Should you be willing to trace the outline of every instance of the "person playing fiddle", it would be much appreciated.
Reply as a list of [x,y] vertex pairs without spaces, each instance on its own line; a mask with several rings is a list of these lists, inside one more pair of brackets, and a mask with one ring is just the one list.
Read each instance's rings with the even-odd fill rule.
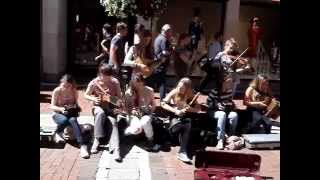
[[[251,67],[249,63],[247,63],[245,59],[241,59],[241,63],[239,58],[234,55],[238,54],[237,49],[238,49],[238,45],[234,38],[231,38],[225,42],[225,45],[223,51],[218,53],[216,56],[214,60],[220,62],[223,68],[223,71],[230,73],[231,73],[233,81],[233,97],[236,92],[237,85],[240,84],[240,73],[243,73],[251,69]],[[237,60],[236,62],[234,61]]]

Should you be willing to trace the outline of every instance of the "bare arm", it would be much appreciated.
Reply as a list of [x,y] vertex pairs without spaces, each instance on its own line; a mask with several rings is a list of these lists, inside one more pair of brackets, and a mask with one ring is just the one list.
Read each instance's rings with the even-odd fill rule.
[[172,90],[171,90],[168,94],[163,100],[160,104],[162,108],[173,113],[177,113],[177,110],[170,105],[169,104],[170,100],[172,99],[176,92],[176,90],[174,89]]
[[100,45],[101,45],[102,48],[105,53],[109,54],[109,49],[103,44],[108,40],[104,39],[103,39]]
[[64,112],[65,108],[61,106],[57,106],[58,95],[58,91],[56,88],[53,92],[51,100],[51,105],[50,107],[53,111]]
[[244,105],[245,104],[247,106],[256,108],[261,109],[263,109],[267,107],[267,105],[260,101],[253,101],[251,97],[251,93],[253,93],[250,91],[254,90],[250,87],[248,87],[245,93]]
[[84,95],[85,99],[95,102],[98,102],[98,98],[93,95],[93,91],[94,87],[93,82],[90,82],[86,90]]

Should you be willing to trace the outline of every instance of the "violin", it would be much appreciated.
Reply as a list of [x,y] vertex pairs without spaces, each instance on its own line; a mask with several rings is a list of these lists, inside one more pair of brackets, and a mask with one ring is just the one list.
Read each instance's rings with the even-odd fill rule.
[[235,51],[229,55],[230,54],[226,55],[231,59],[234,61],[231,63],[229,68],[236,72],[242,72],[246,70],[248,70],[252,68],[250,63],[248,59],[240,57],[249,49],[247,48],[246,50],[242,52],[239,56],[235,56],[240,53],[236,52],[238,51]]

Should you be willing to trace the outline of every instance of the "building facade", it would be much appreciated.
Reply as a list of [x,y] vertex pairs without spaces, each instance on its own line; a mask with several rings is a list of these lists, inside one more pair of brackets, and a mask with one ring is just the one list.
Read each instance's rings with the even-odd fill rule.
[[[239,42],[240,49],[244,50],[248,45],[248,39],[247,32],[249,25],[249,19],[254,16],[260,17],[261,21],[261,26],[264,30],[263,43],[265,49],[268,49],[273,40],[280,40],[280,1],[264,0],[169,0],[168,8],[164,15],[151,22],[153,31],[159,31],[161,26],[166,23],[174,25],[174,32],[178,34],[187,31],[188,25],[192,18],[194,8],[200,9],[200,16],[204,23],[204,49],[213,37],[214,33],[220,31],[224,32],[225,39],[233,37]],[[98,54],[98,50],[94,49],[87,59],[83,58],[91,52],[81,54],[81,61],[79,60],[73,38],[75,34],[76,25],[79,21],[85,24],[92,22],[91,26],[95,29],[94,33],[99,31],[103,23],[109,20],[108,17],[104,17],[103,9],[100,5],[98,0],[41,0],[41,16],[40,20],[41,36],[40,73],[41,81],[48,82],[56,82],[63,73],[81,71],[86,72],[80,67],[91,66],[89,62],[93,61],[92,57]],[[91,49],[97,45],[95,37]],[[147,21],[142,23],[148,24]],[[93,67],[96,64],[92,63]]]

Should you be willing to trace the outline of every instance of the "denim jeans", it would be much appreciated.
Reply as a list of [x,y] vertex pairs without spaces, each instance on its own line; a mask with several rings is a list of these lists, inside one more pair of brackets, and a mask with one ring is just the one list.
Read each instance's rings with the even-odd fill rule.
[[260,112],[256,110],[251,110],[252,116],[252,122],[250,127],[250,131],[253,132],[258,129],[260,125],[264,125],[263,126],[265,130],[265,133],[268,134],[271,132],[271,122],[269,118],[265,116]]
[[157,71],[150,76],[145,80],[147,86],[149,86],[155,89],[156,88],[155,86],[159,87],[160,96],[160,100],[164,99],[166,94],[166,71],[164,70],[162,71]]
[[230,131],[229,135],[234,135],[235,133],[238,122],[238,115],[235,111],[234,113],[233,111],[227,114],[226,112],[222,111],[214,111],[210,110],[208,111],[210,119],[216,120],[217,122],[216,130],[217,132],[217,140],[224,139],[225,133],[225,129],[226,123],[229,123],[230,125]]
[[179,124],[175,126],[172,130],[174,135],[178,135],[180,140],[180,148],[179,153],[182,152],[188,153],[188,147],[190,139],[191,129],[191,119],[187,117],[185,117],[182,119],[182,123]]
[[68,117],[64,115],[59,113],[55,113],[53,116],[53,119],[58,126],[56,132],[59,133],[63,131],[68,125],[71,125],[73,129],[73,131],[78,143],[81,145],[83,144],[83,140],[80,127],[76,117],[72,117],[68,118]]

